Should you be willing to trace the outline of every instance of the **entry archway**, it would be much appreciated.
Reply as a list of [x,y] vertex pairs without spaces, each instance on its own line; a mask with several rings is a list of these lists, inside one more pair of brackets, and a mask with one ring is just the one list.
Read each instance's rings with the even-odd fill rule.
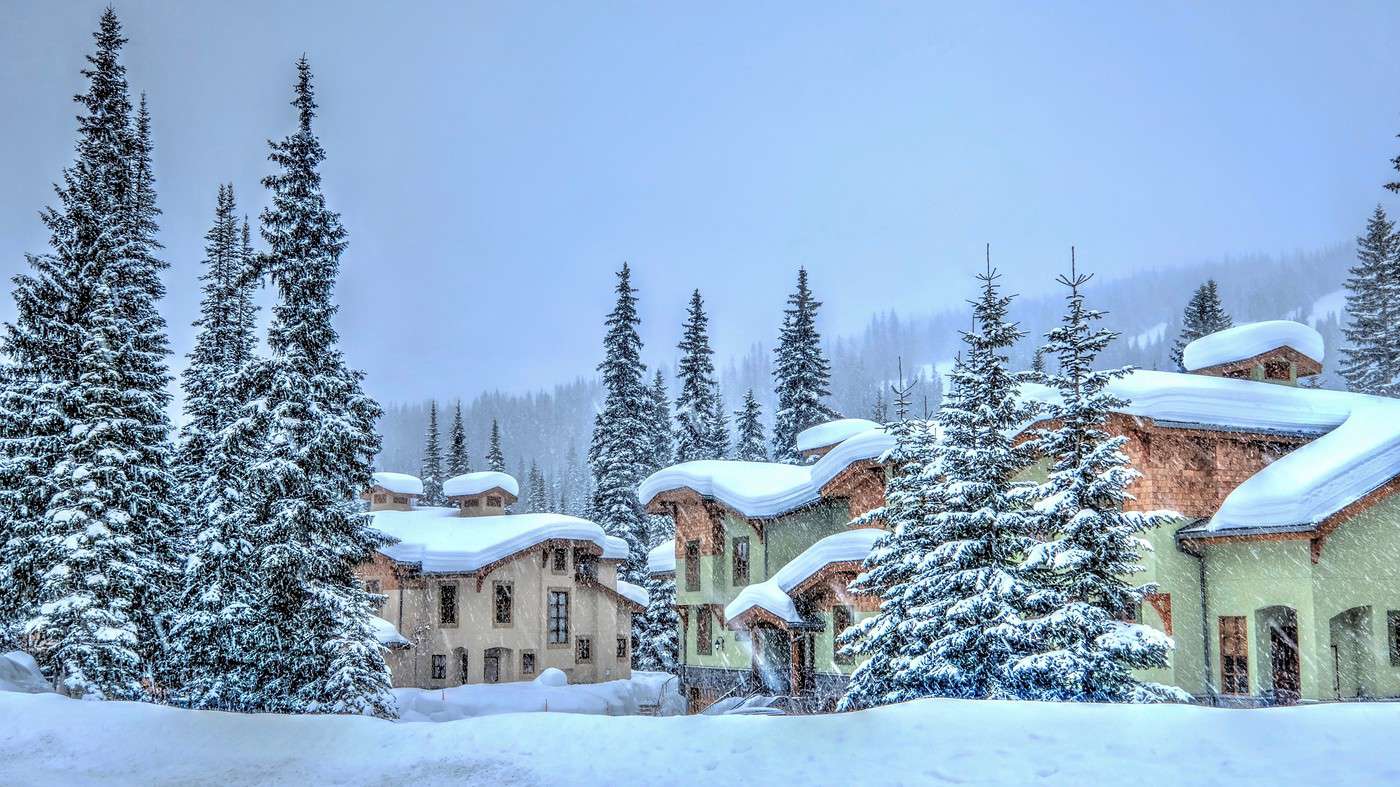
[[1360,606],[1348,609],[1332,617],[1329,622],[1330,654],[1333,678],[1331,689],[1335,699],[1356,699],[1374,696],[1375,674],[1375,661],[1372,651],[1371,606]]
[[1256,618],[1260,631],[1260,640],[1267,649],[1260,661],[1261,671],[1270,681],[1269,685],[1274,703],[1282,705],[1296,704],[1301,695],[1301,664],[1299,648],[1299,634],[1296,610],[1286,606],[1271,606],[1256,611]]

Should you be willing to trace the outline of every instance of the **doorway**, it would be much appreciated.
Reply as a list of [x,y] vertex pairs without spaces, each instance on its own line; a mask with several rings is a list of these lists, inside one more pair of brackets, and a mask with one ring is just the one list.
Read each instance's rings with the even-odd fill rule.
[[1273,703],[1279,705],[1295,705],[1301,696],[1301,664],[1298,640],[1299,634],[1296,611],[1292,608],[1279,606],[1263,609],[1258,613],[1262,623],[1267,626],[1270,672],[1272,687]]
[[483,682],[492,683],[507,682],[511,680],[512,651],[507,648],[496,647],[488,649],[484,652],[483,663]]

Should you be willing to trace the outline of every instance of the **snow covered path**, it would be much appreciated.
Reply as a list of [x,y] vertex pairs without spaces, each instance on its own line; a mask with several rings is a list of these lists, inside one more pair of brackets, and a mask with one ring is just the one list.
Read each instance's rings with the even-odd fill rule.
[[95,784],[488,784],[511,785],[632,784],[877,784],[1201,784],[1258,785],[1279,783],[1345,785],[1400,783],[1400,759],[1394,751],[1394,731],[1400,728],[1400,703],[1356,704],[1232,712],[1185,706],[1103,706],[944,701],[923,701],[869,712],[800,718],[719,716],[621,718],[544,713],[490,716],[440,724],[395,724],[366,718],[259,716],[187,711],[128,703],[77,702],[54,695],[0,694],[0,783],[8,785]]

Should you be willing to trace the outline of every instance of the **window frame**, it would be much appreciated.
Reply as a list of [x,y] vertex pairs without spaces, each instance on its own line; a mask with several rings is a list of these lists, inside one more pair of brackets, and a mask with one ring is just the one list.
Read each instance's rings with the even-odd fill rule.
[[[513,582],[508,580],[501,580],[492,582],[492,622],[493,628],[512,628],[514,624],[514,601]],[[506,610],[506,619],[502,622],[500,613],[501,609],[500,604],[502,588],[505,590],[507,603]]]
[[[1248,617],[1241,615],[1220,615],[1217,620],[1220,660],[1220,691],[1222,695],[1245,696],[1250,695],[1250,680],[1248,660]],[[1227,654],[1227,641],[1239,644],[1238,648],[1230,647]]]
[[697,592],[701,590],[700,567],[700,542],[697,538],[685,541],[683,557],[685,568],[685,592]]
[[536,674],[538,660],[534,650],[523,650],[521,653],[521,661],[520,670],[522,675],[532,675]]
[[733,587],[742,587],[750,584],[751,559],[750,540],[748,536],[737,536],[732,538],[731,583]]
[[[563,649],[571,646],[570,635],[570,594],[568,589],[551,587],[547,589],[546,604],[546,643],[548,649]],[[562,599],[562,616],[558,622],[563,624],[556,629],[556,596]]]
[[576,664],[593,664],[592,636],[580,636],[575,638],[574,645]]
[[470,665],[469,652],[466,647],[457,648],[459,674],[461,682],[464,686],[469,683],[470,671],[469,672]]
[[[454,628],[458,627],[460,619],[461,596],[459,582],[438,582],[438,603],[437,616],[439,628]],[[451,619],[447,620],[445,615],[447,611],[445,601],[449,594],[451,598]],[[444,592],[450,588],[451,592],[445,596]]]
[[616,658],[620,660],[628,658],[629,654],[630,644],[629,637],[625,635],[618,635],[616,639]]
[[486,506],[488,507],[503,508],[502,500],[504,500],[499,496],[486,496]]
[[446,680],[447,664],[447,654],[432,654],[431,659],[430,670],[431,680]]
[[553,574],[567,574],[569,566],[568,549],[564,547],[553,547],[550,553],[550,569]]

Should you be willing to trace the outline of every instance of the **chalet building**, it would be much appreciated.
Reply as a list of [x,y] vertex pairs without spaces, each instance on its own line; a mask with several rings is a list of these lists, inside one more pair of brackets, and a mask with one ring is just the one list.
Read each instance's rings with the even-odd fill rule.
[[[1108,418],[1107,431],[1128,439],[1123,449],[1142,476],[1132,486],[1131,510],[1179,512],[1179,517],[1145,535],[1152,548],[1134,581],[1158,585],[1139,613],[1141,621],[1174,637],[1170,666],[1140,676],[1180,687],[1204,703],[1233,706],[1400,697],[1400,564],[1390,558],[1400,551],[1400,400],[1297,386],[1322,370],[1323,342],[1314,329],[1294,322],[1276,321],[1240,326],[1188,344],[1182,359],[1189,373],[1137,371],[1110,386],[1128,405]],[[765,692],[792,696],[794,708],[827,708],[854,667],[835,652],[834,634],[874,611],[874,601],[845,591],[879,532],[860,534],[846,527],[851,518],[883,504],[881,455],[892,441],[881,429],[870,428],[818,449],[812,466],[733,462],[686,463],[657,472],[638,491],[649,512],[672,515],[678,532],[673,554],[683,648],[682,682],[693,711],[728,695]],[[1026,469],[1027,480],[1044,476],[1046,462]],[[1028,398],[1053,396],[1047,388],[1027,387]]]
[[423,484],[419,478],[407,474],[391,472],[374,472],[369,490],[362,497],[370,506],[370,511],[391,510],[407,511],[412,509],[423,492]]
[[517,480],[503,473],[470,473],[444,482],[453,506],[372,509],[372,527],[395,540],[355,571],[368,590],[381,596],[379,632],[395,687],[446,688],[460,685],[530,680],[550,666],[562,670],[574,684],[630,678],[632,616],[646,610],[646,590],[617,579],[617,566],[629,554],[624,540],[606,535],[596,523],[575,517],[550,513],[511,515],[501,513],[517,496]]

